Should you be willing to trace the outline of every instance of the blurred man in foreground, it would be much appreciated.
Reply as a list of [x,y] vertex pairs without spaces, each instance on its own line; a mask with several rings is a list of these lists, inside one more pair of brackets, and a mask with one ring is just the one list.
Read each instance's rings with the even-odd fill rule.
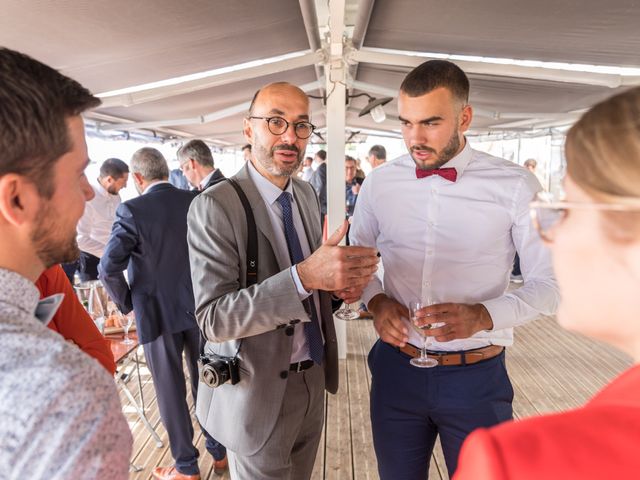
[[39,292],[33,283],[45,269],[57,263],[74,261],[79,253],[76,241],[76,225],[93,193],[84,173],[88,160],[81,113],[100,104],[99,100],[79,84],[31,58],[11,50],[0,48],[0,207],[0,367],[0,476],[4,478],[45,479],[92,479],[96,478],[127,479],[132,442],[131,434],[124,418],[113,378],[96,362],[43,324],[51,319],[60,301],[58,296],[38,302]]

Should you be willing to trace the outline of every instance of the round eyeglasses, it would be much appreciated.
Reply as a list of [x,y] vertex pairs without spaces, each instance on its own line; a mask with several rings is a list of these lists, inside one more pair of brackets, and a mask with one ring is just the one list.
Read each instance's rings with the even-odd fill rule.
[[555,235],[554,231],[568,215],[570,209],[577,209],[603,211],[618,212],[640,212],[640,201],[636,202],[632,199],[628,199],[633,203],[596,203],[586,202],[582,203],[561,201],[550,201],[539,194],[535,201],[530,203],[530,213],[532,221],[542,240],[550,243],[554,241]]
[[[266,120],[269,131],[274,135],[283,135],[289,127],[290,123],[285,119],[279,116],[268,117],[258,116],[249,116],[248,119],[259,119]],[[292,123],[295,135],[299,139],[303,140],[309,138],[312,134],[316,127],[311,122],[298,122]]]

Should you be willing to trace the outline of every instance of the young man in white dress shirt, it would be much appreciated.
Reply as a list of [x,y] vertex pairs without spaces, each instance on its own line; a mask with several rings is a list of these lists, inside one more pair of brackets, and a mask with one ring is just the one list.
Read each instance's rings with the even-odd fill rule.
[[[559,299],[548,253],[530,223],[528,205],[540,187],[533,174],[518,165],[471,149],[464,135],[472,120],[472,107],[468,104],[469,82],[464,72],[451,62],[437,60],[424,63],[410,72],[401,85],[398,103],[402,132],[409,154],[372,170],[360,192],[350,232],[351,244],[378,248],[384,263],[384,288],[376,276],[365,289],[363,299],[374,316],[374,324],[380,338],[368,356],[372,374],[371,413],[374,442],[381,479],[427,479],[430,456],[436,439],[439,434],[450,476],[455,471],[459,449],[466,435],[478,427],[492,425],[512,418],[513,390],[506,371],[504,348],[513,343],[513,327],[531,321],[541,314],[554,314]],[[431,357],[439,362],[434,368],[416,368],[408,362],[419,353],[422,338],[410,325],[407,307],[412,300],[430,300],[435,303],[423,311],[424,324],[442,322],[442,326],[429,331]],[[524,285],[516,291],[506,293],[515,252],[521,254]]]
[[109,158],[102,163],[100,170],[100,174],[95,183],[91,183],[95,196],[91,201],[87,202],[84,213],[78,225],[78,232],[77,241],[81,252],[78,267],[79,276],[81,281],[94,280],[98,278],[97,267],[110,236],[112,227],[116,217],[116,211],[121,202],[119,191],[126,187],[129,174],[129,168],[125,162],[116,158]]

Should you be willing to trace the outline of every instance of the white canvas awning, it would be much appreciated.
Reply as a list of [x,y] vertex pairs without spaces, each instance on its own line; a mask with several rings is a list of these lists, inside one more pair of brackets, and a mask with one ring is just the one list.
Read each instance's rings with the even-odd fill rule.
[[[347,93],[395,97],[402,78],[414,66],[431,57],[425,54],[450,54],[468,74],[472,84],[471,101],[475,108],[474,131],[521,130],[572,123],[582,110],[626,86],[640,83],[640,3],[636,0],[562,2],[547,0],[533,2],[502,0],[442,2],[430,0],[342,0],[343,20],[329,28],[332,3],[318,0],[240,0],[232,2],[197,0],[186,3],[169,0],[111,1],[107,2],[22,0],[1,2],[0,43],[31,55],[63,71],[103,97],[104,105],[89,115],[102,129],[140,130],[164,136],[203,137],[221,146],[242,144],[241,119],[255,90],[271,81],[285,80],[302,86],[312,95],[323,96],[332,52],[331,38],[344,38],[340,57],[345,63]],[[388,120],[378,125],[369,116],[357,117],[367,98],[351,99],[345,113],[347,129],[398,132],[395,100],[384,107]],[[510,65],[505,59],[632,68],[626,72],[574,71],[552,64]],[[326,110],[321,100],[312,100],[313,123],[326,127]]]

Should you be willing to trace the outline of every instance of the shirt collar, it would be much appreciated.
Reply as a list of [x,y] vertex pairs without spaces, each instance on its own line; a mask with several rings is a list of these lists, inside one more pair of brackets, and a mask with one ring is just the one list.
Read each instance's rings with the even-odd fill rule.
[[171,183],[167,180],[165,181],[159,180],[147,186],[147,187],[142,193],[142,195],[146,194],[153,190],[157,185]]
[[457,173],[457,177],[460,178],[471,160],[473,153],[472,149],[468,140],[464,136],[465,144],[463,149],[455,156],[440,168],[455,168]]
[[[248,162],[248,168],[249,176],[256,186],[261,196],[268,205],[272,205],[282,193],[284,191],[272,183],[258,172],[252,162]],[[285,191],[293,195],[292,182],[289,180],[284,190]]]
[[17,273],[0,267],[0,303],[4,303],[15,307],[23,311],[28,315],[33,317],[39,300],[39,292],[34,283]]
[[215,172],[215,169],[208,174],[208,175],[203,178],[199,184],[200,189],[203,189],[207,184]]
[[103,187],[99,180],[97,178],[93,184],[95,192],[103,197],[108,197],[112,195]]
[[111,199],[120,198],[119,194],[112,194],[107,191],[102,185],[99,180],[100,179],[96,179],[95,183],[93,185],[95,190],[97,194],[99,194],[103,197],[105,197]]

